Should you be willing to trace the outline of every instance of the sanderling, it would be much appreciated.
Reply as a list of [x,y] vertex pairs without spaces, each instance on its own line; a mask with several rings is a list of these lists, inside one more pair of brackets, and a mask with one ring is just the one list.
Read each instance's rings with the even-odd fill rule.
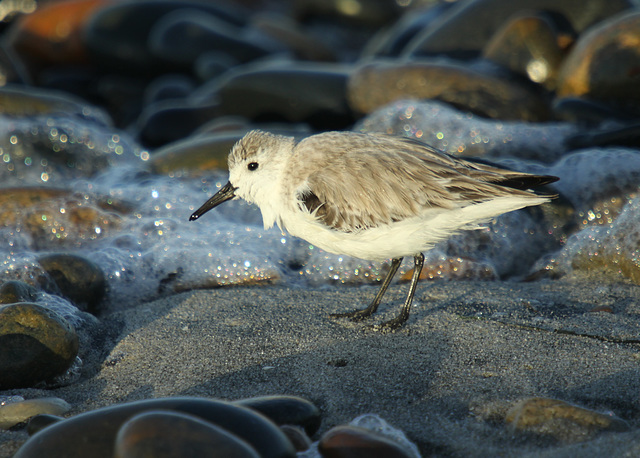
[[380,330],[394,330],[407,320],[424,259],[423,252],[430,250],[437,243],[462,230],[477,229],[498,215],[525,207],[542,204],[555,196],[535,194],[529,189],[556,181],[556,177],[517,172],[482,163],[459,159],[412,139],[381,134],[365,134],[350,132],[330,132],[314,135],[297,142],[294,138],[255,130],[248,133],[233,146],[228,158],[229,182],[190,216],[190,220],[195,220],[222,202],[239,197],[258,206],[261,210],[265,230],[277,224],[280,228],[328,252],[370,260],[392,260],[390,268],[375,298],[367,308],[347,313],[332,315],[358,320],[368,317],[376,311],[404,256],[414,256],[415,265],[408,295],[398,317],[373,328]]

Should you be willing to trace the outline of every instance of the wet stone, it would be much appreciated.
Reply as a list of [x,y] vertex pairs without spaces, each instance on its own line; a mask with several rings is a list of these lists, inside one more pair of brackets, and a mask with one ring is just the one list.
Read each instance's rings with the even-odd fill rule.
[[64,414],[72,408],[66,401],[59,398],[41,398],[39,399],[32,399],[0,405],[0,429],[8,429],[20,423],[25,422],[31,418],[40,415],[45,415],[55,416]]
[[86,258],[78,255],[62,253],[56,253],[37,257],[37,261],[54,281],[62,295],[68,298],[81,310],[95,314],[106,293],[106,282],[104,274],[98,265]]
[[406,451],[396,442],[386,437],[361,427],[347,425],[343,425],[332,428],[322,436],[318,445],[318,449],[323,457],[328,458],[355,458],[359,457],[382,458],[408,458],[413,456]]
[[[135,415],[159,410],[195,416],[203,421],[212,423],[245,441],[263,458],[286,458],[295,456],[294,448],[282,431],[273,423],[265,417],[250,409],[226,402],[201,398],[178,397],[146,400],[116,405],[87,412],[70,418],[62,422],[53,424],[31,437],[16,454],[15,458],[42,456],[53,458],[77,458],[90,456],[94,458],[113,458],[116,437],[122,425]],[[77,437],[83,437],[84,441],[78,441]]]
[[637,116],[640,112],[638,105],[640,101],[640,91],[637,82],[637,69],[640,65],[640,12],[635,11],[616,16],[597,25],[581,36],[565,60],[559,75],[557,93],[558,97],[581,97],[597,101]]
[[177,174],[181,172],[197,175],[209,171],[218,169],[222,170],[227,168],[227,159],[232,146],[247,132],[245,130],[193,136],[169,144],[155,150],[150,158],[150,165],[155,173],[167,174],[172,173]]
[[20,302],[31,302],[35,301],[39,291],[34,287],[21,281],[13,280],[3,282],[0,288],[0,304],[10,304]]
[[281,431],[285,434],[294,447],[297,453],[298,452],[304,451],[308,450],[312,443],[310,438],[308,437],[303,428],[297,426],[285,425],[280,426]]
[[10,45],[30,67],[31,72],[37,76],[38,72],[45,66],[66,64],[79,65],[87,62],[87,54],[83,38],[83,28],[88,18],[97,10],[109,3],[109,0],[73,0],[61,2],[53,2],[40,5],[34,11],[22,16],[11,24],[7,39]]
[[313,435],[320,428],[321,417],[319,409],[312,403],[306,399],[294,396],[275,395],[271,396],[264,396],[239,400],[233,403],[239,405],[253,409],[264,415],[278,425],[293,425],[303,427],[308,435]]
[[256,458],[260,456],[248,443],[226,430],[193,415],[168,411],[151,411],[136,415],[124,423],[119,430],[115,440],[115,458],[135,458],[142,457],[169,458],[181,456],[189,457],[234,458]]
[[123,72],[144,75],[155,75],[174,70],[175,64],[155,54],[148,46],[151,31],[161,18],[168,14],[180,9],[196,10],[213,15],[236,26],[243,25],[248,13],[236,3],[218,2],[140,0],[128,0],[112,4],[93,15],[86,27],[86,45],[95,64],[110,70],[117,69]]
[[459,108],[490,118],[509,120],[542,121],[549,120],[550,108],[537,91],[516,81],[506,79],[490,71],[475,69],[451,62],[425,60],[403,63],[381,60],[363,64],[351,74],[348,84],[348,97],[350,105],[356,112],[369,113],[394,101],[406,99],[435,99]]
[[483,50],[483,57],[501,65],[551,90],[555,89],[558,70],[566,54],[566,50],[573,42],[574,38],[572,32],[568,30],[564,31],[556,23],[550,15],[525,13],[512,18],[496,33]]
[[318,129],[341,129],[352,123],[354,119],[346,100],[346,89],[348,68],[342,65],[334,64],[303,63],[291,64],[261,63],[242,66],[227,73],[213,84],[204,86],[193,95],[193,99],[212,100],[219,100],[221,114],[243,116],[255,122],[306,122]]
[[176,99],[158,102],[148,105],[140,115],[137,122],[141,139],[146,146],[157,147],[182,139],[190,134],[199,127],[220,114],[220,106],[216,103],[194,103],[185,99]]
[[248,38],[242,29],[203,11],[181,9],[168,14],[159,19],[150,31],[149,40],[149,46],[152,52],[160,58],[169,60],[178,66],[182,66],[187,70],[191,70],[196,59],[202,54],[208,52],[214,52],[226,54],[236,62],[243,63],[266,56],[272,51],[262,44],[270,40],[263,39],[261,43]]
[[78,350],[78,336],[70,324],[57,313],[42,306],[32,303],[17,303],[0,307],[0,389],[34,386],[38,382],[48,381],[65,372],[75,360]]
[[552,437],[560,441],[569,443],[589,440],[599,433],[607,431],[621,432],[630,430],[629,424],[610,413],[601,413],[588,409],[570,404],[560,400],[545,398],[530,398],[517,403],[507,412],[505,421],[515,431],[533,433]]
[[64,420],[64,418],[56,415],[48,414],[38,414],[29,419],[27,426],[27,433],[31,436],[52,424],[59,422]]
[[583,0],[522,0],[515,2],[508,0],[479,0],[481,1],[458,2],[447,11],[438,21],[415,37],[407,47],[404,55],[409,57],[440,55],[444,54],[461,58],[477,57],[495,31],[499,28],[512,16],[521,11],[545,11],[550,10],[565,17],[573,29],[579,33],[600,21],[632,7],[633,2],[626,0],[592,0],[586,9]]

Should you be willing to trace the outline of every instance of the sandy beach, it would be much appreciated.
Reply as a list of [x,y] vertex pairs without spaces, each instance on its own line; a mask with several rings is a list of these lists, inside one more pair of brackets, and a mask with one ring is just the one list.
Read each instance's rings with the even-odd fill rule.
[[[640,356],[639,289],[632,285],[553,281],[528,283],[486,282],[422,282],[408,324],[400,331],[384,335],[363,329],[363,324],[331,320],[327,314],[347,310],[367,301],[375,292],[374,287],[344,287],[307,290],[276,286],[200,290],[171,296],[126,310],[117,310],[101,318],[102,343],[87,353],[81,381],[52,390],[21,390],[23,397],[58,396],[73,405],[70,415],[112,404],[148,398],[186,395],[230,400],[268,394],[299,395],[312,401],[322,410],[322,425],[318,435],[363,413],[375,413],[407,434],[425,456],[604,456],[636,456],[640,451],[639,409],[640,405]],[[581,438],[560,432],[548,435],[516,431],[504,422],[505,411],[516,401],[532,397],[553,398],[620,417],[631,427],[627,432],[600,432]],[[376,320],[392,318],[403,298],[406,285],[392,286]],[[1,432],[1,456],[9,456],[27,436],[24,431]]]

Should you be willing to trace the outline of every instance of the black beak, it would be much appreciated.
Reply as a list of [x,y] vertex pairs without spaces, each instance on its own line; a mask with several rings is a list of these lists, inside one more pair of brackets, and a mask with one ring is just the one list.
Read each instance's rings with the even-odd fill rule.
[[235,197],[234,191],[238,188],[231,186],[233,185],[229,182],[220,189],[220,190],[207,201],[197,210],[190,216],[189,221],[193,221],[197,219],[205,213],[222,203]]

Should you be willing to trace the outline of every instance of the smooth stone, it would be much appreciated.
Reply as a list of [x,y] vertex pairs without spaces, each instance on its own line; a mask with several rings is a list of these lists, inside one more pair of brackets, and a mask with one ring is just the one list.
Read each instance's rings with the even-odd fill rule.
[[200,126],[206,123],[220,114],[221,110],[216,102],[209,103],[194,103],[185,99],[177,99],[153,103],[144,108],[137,121],[137,126],[141,139],[145,145],[152,147],[158,147],[187,137]]
[[498,30],[483,50],[483,57],[490,60],[551,90],[555,89],[558,71],[568,49],[573,43],[575,38],[571,30],[563,30],[562,25],[558,25],[554,17],[545,13],[537,14],[528,12],[518,14],[510,19],[505,25]]
[[355,120],[346,100],[346,87],[349,70],[347,66],[336,64],[302,63],[288,64],[261,63],[242,66],[229,72],[209,85],[205,85],[192,96],[194,100],[219,101],[221,115],[239,115],[256,122],[305,122],[319,130],[343,129]]
[[281,431],[285,434],[295,448],[296,452],[300,452],[308,450],[312,444],[311,440],[306,433],[303,428],[297,426],[285,425],[280,426]]
[[288,51],[292,53],[297,60],[322,61],[332,62],[337,60],[336,53],[327,46],[319,39],[311,35],[299,24],[287,16],[274,13],[256,13],[251,19],[251,28],[258,31],[284,45]]
[[64,420],[64,418],[56,415],[48,414],[38,414],[29,419],[27,426],[27,433],[31,436],[52,424],[59,422]]
[[159,77],[150,82],[148,86],[145,88],[144,101],[145,106],[154,103],[167,100],[178,99],[184,99],[192,92],[195,87],[194,81],[186,75],[178,74],[168,74]]
[[33,81],[19,55],[5,42],[0,44],[0,82],[3,86],[8,84],[25,85],[32,85]]
[[37,304],[31,303],[17,303],[0,307],[0,389],[28,387],[40,382],[49,381],[56,376],[61,375],[72,365],[78,352],[78,336],[70,323],[57,313]]
[[175,69],[175,64],[153,53],[149,47],[149,36],[154,25],[167,14],[180,9],[193,9],[214,15],[232,24],[239,26],[245,23],[249,13],[236,3],[218,2],[143,0],[126,0],[113,3],[94,14],[88,23],[85,30],[87,47],[94,63],[98,66],[113,71],[145,75],[154,75],[164,73]]
[[381,435],[364,428],[348,425],[341,425],[333,428],[326,432],[319,441],[318,449],[322,457],[327,458],[409,458],[413,456],[408,454],[399,444],[392,440]]
[[[626,115],[615,109],[603,103],[576,97],[562,97],[554,100],[552,104],[552,111],[556,119],[568,121],[577,124],[589,126],[598,126],[607,121],[615,121],[624,124],[636,121],[634,117]],[[567,140],[572,144],[567,145],[571,149],[576,149],[580,147],[592,146],[596,146],[598,143],[591,143],[589,136],[593,133],[593,129],[584,129],[577,137],[587,137],[583,140],[578,141],[571,139]],[[611,130],[615,130],[619,127],[611,126]],[[594,135],[598,134],[597,128]]]
[[423,30],[429,27],[442,17],[443,13],[456,3],[450,2],[440,2],[422,7],[417,6],[405,11],[403,15],[391,26],[383,29],[371,38],[365,47],[362,53],[362,58],[383,57],[397,57],[401,55],[404,49],[413,38]]
[[353,0],[346,2],[335,2],[323,0],[294,0],[292,15],[302,21],[309,20],[313,18],[326,17],[333,21],[372,27],[377,27],[391,23],[398,17],[402,10],[401,2],[391,2],[384,0]]
[[42,267],[53,279],[62,295],[68,298],[80,309],[94,314],[98,311],[98,307],[106,293],[106,280],[103,271],[97,264],[82,256],[65,253],[55,253],[37,257],[37,261]]
[[3,283],[0,287],[0,304],[10,304],[20,302],[31,302],[35,301],[39,291],[34,287],[21,281],[11,280]]
[[230,150],[237,141],[244,136],[246,130],[212,134],[206,134],[188,137],[166,145],[153,151],[149,163],[153,171],[160,174],[179,173],[199,174],[214,170],[223,170],[227,168],[227,160]]
[[595,128],[588,131],[584,131],[567,139],[566,145],[571,149],[585,149],[591,147],[613,147],[618,146],[636,149],[640,149],[640,124],[634,123],[622,127],[614,125],[604,126],[600,129]]
[[404,56],[411,57],[437,55],[447,55],[462,58],[477,57],[493,34],[498,29],[513,15],[523,10],[534,11],[552,11],[567,18],[573,29],[579,33],[604,19],[634,6],[631,0],[591,0],[587,9],[583,0],[522,0],[515,2],[511,0],[477,0],[456,3],[437,21],[417,35],[405,49]]
[[632,12],[615,16],[599,24],[580,36],[576,44],[565,60],[559,73],[557,93],[558,97],[581,97],[599,102],[635,115],[640,115],[640,92],[637,75],[637,70],[640,65],[640,13],[637,9]]
[[604,414],[559,400],[547,398],[530,398],[519,402],[506,413],[505,421],[514,431],[529,432],[553,437],[558,440],[565,442],[576,442],[588,440],[598,433],[607,431],[622,432],[627,431],[631,428],[626,422],[610,414]]
[[262,43],[249,39],[243,29],[202,11],[185,9],[181,9],[167,14],[158,20],[151,29],[149,35],[149,49],[160,58],[169,60],[186,69],[192,69],[194,63],[201,54],[208,52],[217,52],[227,54],[238,63],[245,63],[268,55],[273,50],[263,44],[267,41],[263,39]]
[[481,71],[455,63],[438,60],[425,60],[399,63],[395,61],[380,60],[366,63],[355,69],[349,78],[348,87],[348,98],[350,105],[355,111],[366,114],[397,100],[410,99],[433,99],[445,102],[463,110],[467,110],[489,118],[508,120],[521,120],[535,122],[549,120],[550,110],[543,97],[533,88],[515,81],[511,81],[486,71]]
[[293,425],[303,427],[308,435],[311,436],[319,429],[321,421],[321,414],[319,409],[311,402],[303,398],[295,396],[275,395],[270,396],[263,396],[238,400],[233,403],[239,405],[253,409],[264,415],[278,425]]
[[29,66],[32,72],[37,74],[42,67],[53,64],[62,65],[78,65],[86,62],[88,58],[83,39],[83,29],[86,22],[91,15],[102,7],[110,3],[110,0],[67,0],[63,2],[50,2],[43,4],[39,4],[37,8],[29,14],[23,15],[12,23],[7,35],[8,42]]
[[111,126],[112,122],[108,114],[101,108],[94,106],[79,98],[63,92],[59,91],[16,85],[7,85],[0,88],[0,114],[20,118],[40,115],[59,114],[72,115],[99,123],[104,126]]
[[172,458],[180,456],[194,458],[259,458],[259,454],[246,442],[223,428],[203,420],[196,416],[183,413],[168,411],[150,411],[133,416],[121,426],[116,436],[114,458],[139,458],[143,457],[166,458]]
[[71,409],[71,406],[62,399],[53,397],[47,398],[31,399],[4,405],[0,405],[0,429],[8,429],[15,425],[24,422],[37,415],[45,414],[54,415],[62,415]]
[[[277,426],[265,417],[251,409],[212,399],[182,397],[174,398],[151,399],[106,407],[81,414],[50,426],[30,438],[15,455],[14,458],[45,456],[49,458],[77,458],[90,456],[94,458],[113,458],[115,439],[121,426],[134,415],[153,410],[168,410],[193,415],[227,430],[249,443],[263,458],[294,457],[295,453],[293,446]],[[83,441],[78,441],[77,437],[82,437]]]

